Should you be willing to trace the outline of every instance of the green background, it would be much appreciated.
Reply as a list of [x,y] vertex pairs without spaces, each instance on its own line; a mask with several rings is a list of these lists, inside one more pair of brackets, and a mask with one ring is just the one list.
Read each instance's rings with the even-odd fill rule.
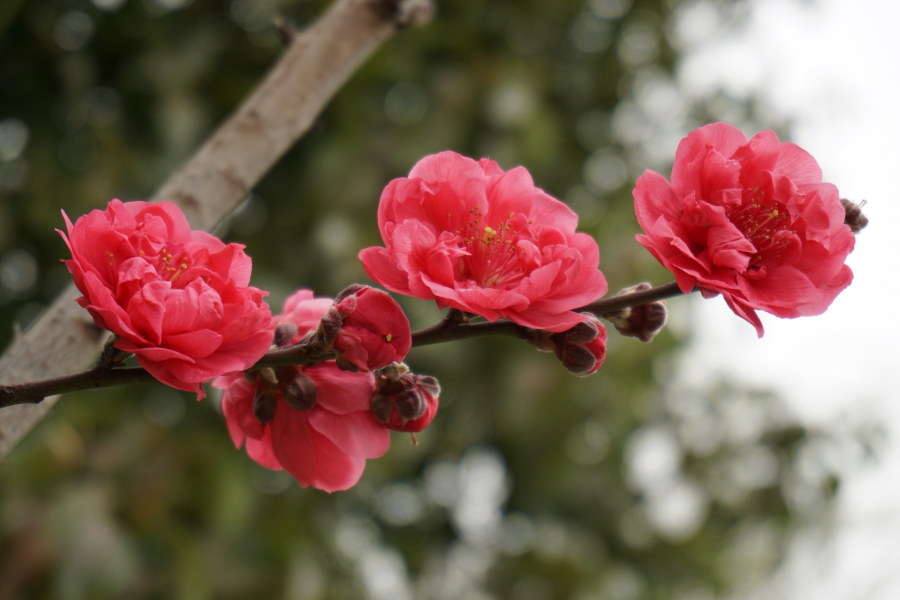
[[[214,399],[203,402],[156,384],[71,394],[0,466],[0,598],[510,598],[524,600],[576,598],[705,600],[745,591],[766,576],[782,557],[788,535],[799,526],[825,522],[837,481],[826,459],[831,436],[797,426],[777,397],[720,382],[703,391],[686,388],[675,377],[679,350],[689,339],[689,308],[684,298],[669,301],[674,323],[648,345],[610,331],[608,360],[596,375],[578,380],[553,358],[512,339],[482,339],[414,349],[407,361],[416,372],[438,376],[443,386],[439,416],[413,447],[407,434],[396,434],[387,456],[370,462],[359,485],[332,495],[299,487],[285,474],[265,471],[232,445]],[[694,104],[665,94],[678,53],[671,30],[681,8],[672,0],[439,1],[436,19],[423,29],[402,31],[375,54],[337,95],[312,129],[268,174],[231,220],[216,229],[223,240],[244,243],[254,262],[253,284],[269,291],[275,313],[288,293],[302,286],[332,296],[351,282],[370,283],[356,256],[360,249],[381,243],[374,217],[381,188],[427,154],[447,149],[529,168],[538,186],[569,203],[580,215],[580,229],[597,238],[611,292],[641,281],[664,284],[670,276],[638,244],[630,188],[645,166],[667,172],[677,139],[691,127],[730,116],[744,127],[759,122],[752,107],[719,95]],[[39,313],[69,281],[65,247],[53,229],[62,226],[60,207],[73,219],[113,199],[147,198],[252,89],[282,50],[270,20],[279,13],[302,28],[326,6],[313,1],[7,0],[0,7],[0,347]],[[656,129],[627,117],[647,89],[658,91]],[[416,329],[440,318],[434,305],[398,297]]]

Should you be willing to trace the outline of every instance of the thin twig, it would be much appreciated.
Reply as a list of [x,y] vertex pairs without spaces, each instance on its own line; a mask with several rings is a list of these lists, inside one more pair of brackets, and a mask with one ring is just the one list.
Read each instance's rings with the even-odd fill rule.
[[[153,377],[142,368],[110,368],[102,362],[94,367],[81,373],[28,383],[0,386],[0,408],[21,404],[39,403],[43,398],[73,391],[152,381]],[[506,336],[525,338],[528,329],[509,320],[499,320],[492,322],[469,323],[465,313],[452,308],[445,318],[433,326],[412,333],[412,345],[416,347],[451,341],[490,336]],[[646,291],[598,300],[582,308],[580,312],[589,311],[601,316],[629,307],[680,295],[681,291],[673,282]],[[254,365],[253,369],[291,365],[310,364],[333,358],[333,354],[323,351],[319,345],[302,343],[288,348],[271,350]]]
[[598,300],[581,308],[576,312],[591,312],[602,317],[616,312],[628,307],[636,306],[677,296],[684,295],[675,281],[643,291],[615,296]]

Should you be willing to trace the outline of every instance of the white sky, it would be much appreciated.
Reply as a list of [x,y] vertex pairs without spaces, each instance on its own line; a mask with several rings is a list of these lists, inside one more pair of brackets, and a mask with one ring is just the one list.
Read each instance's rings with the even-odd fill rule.
[[679,69],[682,88],[699,95],[723,88],[735,95],[762,94],[773,113],[790,118],[794,140],[818,159],[827,180],[837,185],[843,198],[869,201],[864,210],[870,220],[848,262],[855,274],[854,282],[823,316],[784,321],[762,314],[767,335],[758,341],[753,328],[733,315],[720,300],[692,299],[691,314],[695,341],[686,361],[688,378],[701,382],[721,373],[747,383],[778,388],[804,421],[813,424],[835,422],[861,413],[880,421],[889,433],[883,460],[873,468],[846,474],[834,537],[828,545],[799,541],[789,562],[765,598],[868,600],[895,600],[900,597],[900,394],[896,390],[900,353],[895,347],[900,339],[900,275],[898,177],[900,173],[900,3],[896,0],[755,0],[746,23],[727,35],[712,27],[700,35]]

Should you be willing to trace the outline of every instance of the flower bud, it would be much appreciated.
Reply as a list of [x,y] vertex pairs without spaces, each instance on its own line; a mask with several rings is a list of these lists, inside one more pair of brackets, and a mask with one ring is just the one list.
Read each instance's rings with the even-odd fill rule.
[[345,299],[349,296],[355,296],[357,293],[365,288],[370,287],[360,284],[351,284],[337,295],[334,300],[334,304],[339,304]]
[[613,315],[607,315],[607,319],[611,322],[622,335],[636,338],[644,342],[649,342],[665,325],[667,318],[667,310],[664,301],[657,301],[624,309]]
[[590,315],[590,320],[579,324],[567,331],[553,334],[551,338],[556,344],[555,353],[566,369],[579,376],[585,376],[596,372],[605,360],[606,346],[606,330],[595,316]]
[[294,410],[301,412],[307,411],[315,405],[317,401],[317,389],[313,380],[308,376],[300,372],[292,382],[287,385],[282,392],[282,396],[286,404]]
[[868,225],[868,220],[860,209],[865,202],[865,199],[862,204],[857,204],[847,199],[841,199],[840,201],[845,213],[844,223],[848,225],[853,233],[856,234]]
[[338,334],[340,333],[343,322],[343,318],[339,311],[333,305],[321,319],[317,327],[316,334],[327,346],[332,346]]
[[264,387],[259,387],[255,393],[253,403],[253,411],[256,418],[260,423],[265,424],[271,421],[275,416],[277,405],[277,398],[273,393]]
[[[667,318],[667,310],[664,301],[655,301],[627,308],[603,316],[610,321],[622,335],[637,338],[644,342],[649,342],[665,325]],[[644,282],[622,290],[615,295],[621,296],[651,289],[653,287],[648,283]]]
[[577,375],[586,375],[592,370],[596,362],[594,355],[584,345],[578,344],[570,344],[566,343],[558,346],[556,350],[556,355],[562,363],[565,368]]
[[386,423],[390,418],[394,407],[392,397],[375,393],[372,397],[370,401],[371,410],[373,415],[379,422]]
[[435,416],[439,404],[440,385],[434,377],[422,376],[407,372],[406,365],[398,364],[382,369],[376,382],[376,389],[370,404],[373,416],[380,422],[390,429],[398,431],[417,432],[428,426]]
[[298,333],[298,327],[293,323],[287,321],[276,326],[273,341],[277,347],[282,348],[289,346]]
[[441,389],[439,382],[435,377],[430,376],[414,375],[416,384],[425,394],[437,397],[440,395]]
[[394,401],[399,416],[405,420],[408,421],[420,418],[425,412],[427,408],[427,403],[424,393],[413,384],[409,389],[396,395]]
[[586,344],[594,340],[598,334],[598,327],[599,323],[595,320],[590,320],[579,323],[564,333],[564,342],[578,344]]

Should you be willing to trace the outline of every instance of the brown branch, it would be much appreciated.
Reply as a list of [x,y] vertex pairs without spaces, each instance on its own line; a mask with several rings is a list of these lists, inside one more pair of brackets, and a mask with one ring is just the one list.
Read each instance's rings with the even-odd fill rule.
[[[210,230],[236,207],[251,189],[277,161],[310,127],[327,102],[368,56],[400,27],[427,22],[433,12],[432,0],[337,0],[312,27],[295,35],[286,51],[253,93],[229,120],[222,125],[195,155],[178,169],[153,197],[152,201],[171,200],[182,208],[193,228]],[[74,301],[81,294],[71,285],[44,313],[21,338],[15,340],[0,359],[0,381],[11,384],[67,374],[86,368],[100,351],[107,336]],[[0,459],[51,410],[56,398],[49,398],[38,405],[4,409],[0,414]]]
[[682,295],[684,295],[675,281],[643,291],[600,299],[579,309],[578,312],[591,312],[602,317],[616,312],[626,308]]
[[[93,368],[78,374],[29,383],[0,386],[0,408],[23,404],[39,403],[45,397],[79,390],[100,388],[140,382],[152,381],[153,377],[142,368],[130,368],[112,369],[102,362]],[[452,308],[443,320],[431,327],[412,332],[412,345],[416,347],[451,341],[490,336],[507,336],[525,338],[528,329],[509,320],[490,322],[468,323],[466,316],[460,311]],[[601,299],[579,310],[593,312],[601,316],[626,308],[682,294],[673,282],[647,291]],[[316,343],[302,343],[292,347],[272,350],[256,363],[253,369],[291,365],[311,364],[334,357]]]

